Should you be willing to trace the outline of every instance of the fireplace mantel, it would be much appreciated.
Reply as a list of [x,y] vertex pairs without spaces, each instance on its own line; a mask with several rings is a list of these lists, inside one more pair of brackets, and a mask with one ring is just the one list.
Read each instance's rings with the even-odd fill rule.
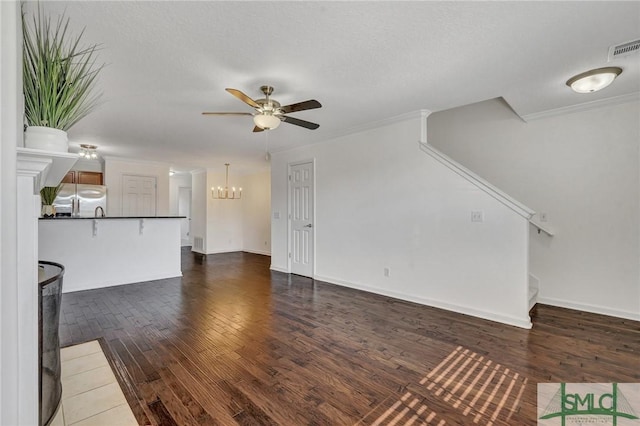
[[57,186],[79,158],[77,154],[70,153],[46,151],[26,148],[16,148],[17,156],[17,169],[18,175],[30,175],[34,177],[34,194],[38,194],[40,189],[45,186]]
[[40,189],[45,186],[57,186],[65,175],[78,159],[77,154],[44,151],[17,147],[16,152],[17,197],[16,201],[17,213],[17,236],[17,274],[16,298],[17,312],[16,332],[17,342],[17,401],[19,402],[17,424],[38,424],[39,416],[39,394],[38,308],[39,304],[38,297],[38,221],[40,214]]

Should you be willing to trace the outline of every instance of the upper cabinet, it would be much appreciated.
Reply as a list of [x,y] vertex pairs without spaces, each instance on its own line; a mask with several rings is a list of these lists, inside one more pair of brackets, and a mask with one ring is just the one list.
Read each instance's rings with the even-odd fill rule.
[[83,171],[69,171],[65,176],[61,183],[65,183],[90,184],[97,185],[103,185],[103,173],[99,172]]

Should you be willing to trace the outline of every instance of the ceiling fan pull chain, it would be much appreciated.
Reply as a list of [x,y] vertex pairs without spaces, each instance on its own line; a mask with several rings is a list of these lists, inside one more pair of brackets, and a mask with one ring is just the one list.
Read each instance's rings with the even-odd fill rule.
[[270,161],[271,158],[269,150],[269,132],[265,132],[265,161]]

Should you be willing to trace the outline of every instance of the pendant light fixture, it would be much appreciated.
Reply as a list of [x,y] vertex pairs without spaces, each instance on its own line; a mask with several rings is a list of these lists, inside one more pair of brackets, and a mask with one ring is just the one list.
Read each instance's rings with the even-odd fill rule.
[[215,199],[224,199],[228,200],[237,199],[241,199],[242,193],[242,188],[240,187],[238,192],[236,195],[236,188],[232,187],[230,192],[229,187],[228,177],[229,173],[229,163],[225,163],[226,169],[226,173],[225,186],[223,187],[218,186],[217,188],[213,187],[211,188],[212,198]]
[[607,67],[590,70],[577,75],[569,79],[566,83],[573,90],[578,93],[590,93],[598,91],[610,85],[614,81],[617,76],[621,74],[622,69],[618,67]]

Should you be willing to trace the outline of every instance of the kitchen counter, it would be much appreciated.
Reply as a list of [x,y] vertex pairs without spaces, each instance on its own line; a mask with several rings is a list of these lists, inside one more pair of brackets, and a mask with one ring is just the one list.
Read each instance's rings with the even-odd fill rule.
[[64,217],[40,219],[38,223],[39,258],[62,264],[65,269],[65,283],[62,292],[69,292],[176,277],[181,276],[180,248],[181,244],[180,229],[181,225],[180,216],[125,217],[114,216],[110,217]]
[[122,216],[86,217],[79,217],[61,216],[59,217],[55,217],[39,218],[39,220],[78,220],[97,219],[101,220],[106,219],[168,219],[180,219],[187,218],[184,216]]

